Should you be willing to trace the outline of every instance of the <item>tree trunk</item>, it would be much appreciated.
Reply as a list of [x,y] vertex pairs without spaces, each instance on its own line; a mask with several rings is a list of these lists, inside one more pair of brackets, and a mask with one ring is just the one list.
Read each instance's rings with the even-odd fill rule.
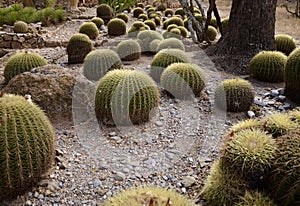
[[79,10],[78,7],[79,0],[70,0],[70,10],[74,11],[72,10],[76,11],[74,10]]
[[277,0],[233,0],[227,32],[220,39],[218,43],[207,51],[209,55],[219,55],[224,56],[220,65],[226,70],[232,70],[230,71],[244,74],[249,72],[247,67],[250,60],[255,54],[262,50],[274,50],[275,48],[274,36],[275,24],[275,16]]

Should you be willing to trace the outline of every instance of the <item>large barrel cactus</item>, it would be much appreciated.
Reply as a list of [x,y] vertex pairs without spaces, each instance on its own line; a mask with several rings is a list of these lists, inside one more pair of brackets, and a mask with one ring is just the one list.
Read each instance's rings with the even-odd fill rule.
[[103,19],[105,24],[106,25],[110,20],[113,16],[113,9],[107,4],[100,4],[97,8],[96,13],[97,11],[97,17],[99,17]]
[[287,62],[285,70],[285,81],[286,85],[285,86],[285,93],[289,98],[297,103],[300,103],[300,57],[300,48],[297,48],[290,54],[287,60]]
[[156,82],[160,82],[161,75],[163,72],[165,68],[166,68],[173,63],[177,63],[179,62],[186,63],[190,63],[191,60],[189,58],[185,53],[184,51],[177,49],[164,49],[160,51],[154,56],[154,57],[151,63],[150,70],[150,75]]
[[285,34],[279,34],[275,36],[275,40],[276,48],[277,50],[282,52],[288,55],[296,48],[296,43],[292,36]]
[[28,31],[28,26],[26,22],[20,21],[16,21],[14,24],[13,29],[15,33],[27,33]]
[[4,69],[4,73],[5,81],[7,82],[15,76],[19,74],[24,72],[29,71],[34,68],[37,67],[46,65],[47,63],[46,59],[42,56],[36,53],[24,52],[18,52],[9,58],[6,64]]
[[154,40],[156,39],[163,40],[163,38],[161,34],[159,32],[151,30],[146,30],[138,33],[137,38],[140,40],[142,52],[149,52],[150,50],[150,43]]
[[252,77],[259,80],[269,82],[283,82],[284,80],[284,74],[285,66],[287,59],[287,58],[283,53],[276,51],[262,51],[254,56],[250,62],[249,69],[250,67],[250,73],[251,77]]
[[179,49],[185,51],[185,47],[182,41],[176,38],[171,37],[173,38],[164,39],[158,46],[157,51],[159,51],[163,49],[168,49],[172,48],[175,49]]
[[94,40],[98,38],[99,34],[99,31],[97,25],[93,22],[86,22],[82,23],[82,24],[79,29],[79,33],[87,34],[90,39],[94,39]]
[[173,97],[180,99],[188,99],[192,97],[199,97],[201,93],[205,86],[205,75],[203,70],[198,65],[186,63],[173,63],[165,69],[161,76],[161,83],[162,87],[170,93]]
[[54,155],[54,148],[55,136],[54,131],[48,119],[41,109],[31,102],[27,101],[24,97],[8,94],[4,94],[0,99],[0,170],[1,174],[0,179],[0,201],[7,198],[13,198],[29,189],[33,186],[40,180],[42,175],[50,168]]
[[107,26],[108,30],[108,34],[112,36],[118,36],[126,34],[126,25],[125,21],[119,18],[115,18],[110,20]]
[[148,121],[150,118],[151,114],[158,105],[159,97],[159,93],[155,83],[147,74],[140,71],[132,70],[127,70],[114,70],[109,72],[102,78],[100,80],[97,87],[95,99],[95,106],[96,116],[99,122],[110,125],[124,125],[139,124]]
[[137,41],[133,40],[124,40],[117,45],[117,49],[116,49],[118,54],[122,60],[128,61],[132,61],[140,58],[141,54],[141,49],[140,45]]
[[122,67],[122,63],[120,58],[116,52],[112,50],[108,49],[100,49],[91,52],[87,55],[84,61],[83,69],[83,73],[84,75],[87,79],[97,81],[109,71],[115,69],[121,69]]
[[87,54],[93,49],[93,46],[91,41],[87,35],[86,34],[76,33],[78,34],[74,34],[70,39],[67,46],[68,62],[70,64],[82,63]]

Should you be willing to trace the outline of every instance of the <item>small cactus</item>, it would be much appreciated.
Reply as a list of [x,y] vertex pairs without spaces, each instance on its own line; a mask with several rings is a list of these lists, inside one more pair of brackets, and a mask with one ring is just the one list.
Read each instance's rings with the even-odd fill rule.
[[82,63],[87,54],[93,49],[93,46],[91,41],[87,35],[79,33],[75,34],[70,38],[70,39],[67,45],[68,63],[71,64]]
[[163,49],[168,49],[172,48],[175,49],[179,49],[185,51],[185,47],[182,41],[176,38],[166,38],[168,39],[164,39],[159,45],[157,49],[157,51],[159,51]]
[[223,32],[225,33],[227,30],[228,25],[229,21],[229,17],[225,17],[227,18],[222,19],[221,24]]
[[275,39],[276,49],[278,51],[280,51],[287,55],[289,55],[296,47],[296,43],[292,36],[285,34],[277,34],[279,35],[275,35]]
[[171,24],[176,24],[178,26],[184,26],[184,23],[182,19],[178,17],[174,16],[172,17],[171,18],[167,20],[167,25],[166,26],[170,25]]
[[140,58],[141,54],[141,48],[138,42],[134,40],[123,40],[125,41],[121,41],[117,46],[117,52],[121,59],[122,60],[128,61],[132,61]]
[[173,16],[174,12],[173,14],[173,10],[168,8],[168,9],[165,10],[164,13],[166,17],[168,17]]
[[169,32],[174,28],[175,28],[179,27],[175,24],[170,24],[168,25],[166,30]]
[[173,38],[182,39],[181,32],[182,31],[177,28],[173,28],[173,30],[172,28],[168,34],[167,38]]
[[154,40],[156,39],[163,40],[163,38],[161,34],[159,32],[151,30],[147,30],[145,31],[141,31],[137,36],[137,37],[140,41],[141,42],[141,46],[142,52],[146,53],[150,51],[150,43]]
[[178,26],[177,29],[179,29],[182,37],[187,38],[188,34],[188,30],[183,26]]
[[79,33],[85,34],[91,39],[97,39],[99,35],[99,31],[95,23],[91,22],[86,22],[82,23],[82,24],[79,29]]
[[146,21],[148,18],[149,17],[145,14],[143,13],[139,15],[138,18],[138,19],[142,21]]
[[184,8],[179,8],[175,11],[175,15],[179,15],[184,18],[186,14],[185,13],[183,9]]
[[107,26],[108,30],[108,34],[111,36],[120,36],[126,34],[126,24],[123,20],[118,18],[115,18],[110,20]]
[[46,59],[42,56],[36,53],[22,52],[18,52],[11,56],[8,60],[6,64],[4,69],[4,73],[5,81],[7,82],[15,76],[24,72],[29,71],[34,68],[37,67],[46,65],[47,63]]
[[143,14],[144,12],[143,8],[137,7],[135,9],[134,7],[133,13],[133,17],[138,18],[140,14]]
[[102,18],[98,17],[95,17],[91,19],[91,23],[92,22],[96,25],[98,29],[102,29],[101,28],[104,24],[104,22]]
[[14,24],[13,29],[15,33],[27,33],[28,31],[28,26],[26,22],[20,21],[16,21]]
[[181,99],[187,99],[195,97],[199,97],[201,93],[205,86],[205,75],[203,70],[198,66],[194,64],[184,63],[173,63],[166,68],[163,72],[161,76],[161,80],[160,81],[163,88],[176,98]]
[[132,25],[128,31],[128,37],[137,37],[137,35],[138,35],[140,31],[149,30],[150,30],[149,26],[145,24],[143,23],[145,22],[139,21],[135,21]]
[[0,199],[1,203],[5,199],[14,198],[37,184],[38,182],[51,166],[54,156],[55,134],[51,124],[46,116],[40,108],[33,103],[28,101],[23,97],[10,94],[5,94],[0,97],[0,148],[0,170],[1,174],[0,179]]
[[263,127],[261,126],[263,126],[261,122],[256,119],[249,119],[239,122],[231,127],[230,130],[231,135],[233,135],[233,134],[241,131],[247,129],[258,129]]
[[254,56],[250,62],[249,66],[250,70],[250,75],[251,77],[262,81],[271,82],[283,82],[284,80],[285,67],[287,59],[287,58],[283,53],[276,51],[262,51]]
[[166,4],[164,3],[162,3],[157,6],[157,11],[162,11],[162,12],[166,10],[167,8]]
[[152,30],[156,30],[156,25],[155,21],[151,20],[148,20],[144,21],[144,24],[150,26],[148,27]]
[[229,112],[237,112],[248,111],[254,100],[254,88],[248,81],[238,78],[234,79],[230,79],[222,81],[220,85],[217,86],[215,93],[215,103],[216,107],[223,110],[227,110]]
[[129,18],[127,14],[124,13],[120,13],[116,15],[116,18],[119,18],[122,19],[126,24],[129,20]]
[[267,196],[261,192],[260,192],[256,190],[255,191],[247,190],[244,195],[245,196],[241,196],[239,202],[234,204],[233,206],[276,206],[273,201],[269,196]]
[[216,30],[218,27],[217,21],[215,17],[212,17],[209,23],[209,25],[214,27]]
[[100,80],[97,87],[95,99],[95,110],[97,119],[104,124],[113,125],[124,125],[139,124],[147,121],[150,119],[150,115],[158,105],[159,97],[159,93],[155,82],[144,72],[133,70],[127,70],[114,70],[109,72],[102,78]]
[[107,4],[100,4],[97,8],[97,17],[99,17],[103,19],[105,24],[106,25],[110,20],[111,18],[112,20],[113,14],[113,9]]
[[218,33],[216,28],[212,26],[208,26],[207,33],[207,37],[208,37],[210,41],[214,41],[216,38]]
[[177,49],[164,49],[160,51],[154,56],[154,57],[151,63],[150,70],[150,75],[156,82],[160,82],[161,75],[165,69],[166,68],[170,65],[174,63],[182,62],[183,63],[190,63],[191,60],[189,58],[185,53],[184,51]]
[[88,79],[90,80],[97,81],[109,71],[115,69],[121,69],[122,67],[122,63],[120,58],[117,53],[112,50],[108,49],[98,49],[100,50],[96,50],[89,53],[84,60],[83,71],[84,76]]

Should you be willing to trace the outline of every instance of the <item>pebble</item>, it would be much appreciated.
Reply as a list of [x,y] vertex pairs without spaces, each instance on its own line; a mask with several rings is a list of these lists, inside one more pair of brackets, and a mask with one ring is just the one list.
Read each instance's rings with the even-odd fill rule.
[[250,118],[254,118],[255,117],[255,113],[252,111],[247,111],[247,116]]
[[156,126],[161,127],[163,126],[163,122],[160,121],[156,121],[155,124]]
[[126,175],[124,173],[120,172],[116,172],[114,176],[114,179],[117,181],[123,181],[126,177]]
[[194,177],[190,176],[187,176],[183,178],[182,183],[184,187],[188,188],[192,186],[192,185],[196,183],[196,179]]

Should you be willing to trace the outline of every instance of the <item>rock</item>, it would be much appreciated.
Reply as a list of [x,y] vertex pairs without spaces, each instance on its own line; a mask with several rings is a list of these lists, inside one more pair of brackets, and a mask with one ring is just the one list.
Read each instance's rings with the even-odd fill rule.
[[268,105],[265,101],[257,99],[254,99],[254,104],[264,107]]
[[156,126],[161,127],[163,126],[163,122],[160,121],[156,121],[155,124]]
[[116,136],[116,132],[111,132],[110,134],[109,132],[109,137],[113,137]]
[[29,200],[28,199],[25,203],[25,206],[31,206],[32,204],[33,203]]
[[189,187],[190,187],[194,184],[196,183],[196,179],[194,177],[190,176],[187,176],[183,178],[182,182],[183,186],[188,188]]
[[286,100],[286,96],[280,95],[279,94],[278,99],[282,102],[284,102]]
[[255,113],[252,111],[247,111],[247,116],[250,118],[254,118],[255,117]]
[[114,179],[117,181],[123,181],[126,177],[126,175],[124,173],[120,172],[116,172],[115,176],[114,174]]
[[276,97],[280,95],[278,94],[280,94],[278,90],[271,90],[271,96]]

